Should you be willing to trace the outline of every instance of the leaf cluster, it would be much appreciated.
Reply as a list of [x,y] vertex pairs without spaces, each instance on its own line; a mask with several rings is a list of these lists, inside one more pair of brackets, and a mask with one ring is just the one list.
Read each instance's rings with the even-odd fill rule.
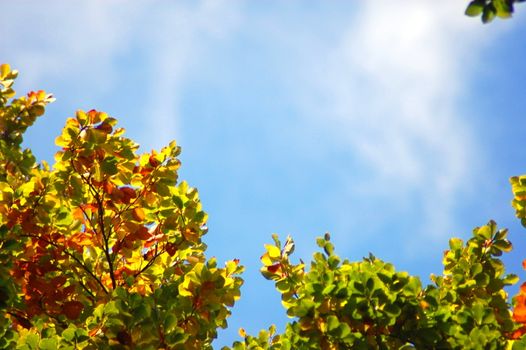
[[105,113],[96,111],[77,111],[75,117],[69,118],[56,143],[61,149],[56,155],[54,165],[36,164],[30,150],[21,150],[22,134],[44,111],[44,106],[54,99],[43,91],[13,100],[12,83],[17,74],[3,64],[0,96],[0,246],[0,348],[40,349],[159,348],[182,349],[209,349],[219,327],[226,327],[230,309],[240,294],[242,268],[237,260],[230,261],[223,267],[218,267],[215,258],[207,259],[202,238],[206,233],[207,214],[203,211],[197,190],[178,178],[180,148],[173,142],[160,151],[138,154],[138,145],[124,136],[124,130],[117,127],[117,121]]
[[472,238],[464,244],[460,239],[452,239],[443,259],[444,269],[442,276],[432,276],[433,284],[423,288],[418,277],[396,271],[394,266],[371,255],[363,260],[354,262],[343,260],[334,253],[334,247],[328,234],[319,238],[317,242],[322,251],[315,253],[308,272],[302,262],[294,264],[289,260],[295,244],[288,237],[283,247],[274,235],[274,244],[266,246],[266,251],[262,258],[262,275],[275,282],[276,288],[282,295],[282,302],[288,316],[295,319],[287,325],[284,334],[275,334],[274,328],[262,332],[256,337],[243,334],[244,340],[233,345],[232,349],[414,349],[495,349],[520,348],[520,343],[512,339],[517,326],[513,321],[504,286],[515,284],[518,279],[516,275],[506,275],[502,261],[497,257],[512,249],[505,230],[498,230],[494,221],[475,229]]
[[526,0],[471,0],[465,11],[465,15],[472,17],[476,17],[480,16],[483,23],[488,23],[492,21],[496,16],[503,19],[510,18],[514,12],[516,3],[524,2]]

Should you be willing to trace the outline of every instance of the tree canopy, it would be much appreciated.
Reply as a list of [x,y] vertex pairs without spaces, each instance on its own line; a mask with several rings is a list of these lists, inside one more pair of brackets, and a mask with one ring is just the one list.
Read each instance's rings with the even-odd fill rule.
[[88,112],[78,111],[74,117],[68,119],[62,133],[55,141],[62,150],[55,155],[55,164],[51,167],[44,162],[37,164],[30,150],[21,148],[23,133],[44,111],[52,96],[42,91],[30,92],[26,97],[14,98],[12,87],[17,72],[2,64],[0,72],[0,130],[2,136],[0,140],[0,293],[1,297],[0,347],[27,349],[120,348],[124,346],[145,349],[172,348],[209,349],[219,327],[225,327],[230,308],[239,296],[242,282],[239,275],[243,269],[237,260],[228,261],[221,269],[214,258],[207,260],[202,236],[207,232],[206,223],[207,215],[202,209],[197,190],[184,182],[177,183],[178,155],[181,149],[173,142],[160,151],[137,155],[138,145],[124,136],[124,130],[116,127],[117,121],[104,113],[93,110]]

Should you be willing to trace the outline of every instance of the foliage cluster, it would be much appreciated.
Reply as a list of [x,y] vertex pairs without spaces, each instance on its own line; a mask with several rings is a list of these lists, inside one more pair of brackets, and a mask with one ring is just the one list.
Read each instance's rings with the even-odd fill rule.
[[465,14],[472,17],[476,17],[480,16],[483,23],[488,23],[492,21],[495,17],[504,18],[510,18],[514,11],[516,3],[524,2],[526,0],[471,0],[466,9]]
[[371,255],[358,262],[342,261],[334,252],[334,248],[327,235],[316,242],[324,252],[315,253],[309,272],[305,271],[303,264],[291,264],[289,257],[294,245],[289,238],[283,247],[275,236],[275,244],[266,246],[267,251],[262,258],[264,276],[275,281],[277,290],[282,294],[282,302],[289,316],[296,319],[287,325],[284,334],[274,336],[273,331],[260,333],[258,337],[246,336],[243,342],[234,343],[233,349],[410,349],[489,349],[524,348],[524,344],[513,339],[518,338],[516,324],[509,309],[508,296],[502,287],[518,282],[518,276],[506,275],[499,255],[511,250],[511,244],[507,239],[507,230],[498,230],[494,221],[473,230],[473,237],[464,244],[460,239],[451,239],[443,258],[444,270],[442,276],[432,276],[433,284],[423,288],[419,279],[404,272],[397,272],[393,266]]
[[22,134],[44,111],[45,106],[54,99],[43,91],[29,93],[27,97],[15,98],[12,85],[17,73],[3,64],[0,71],[0,133],[0,309],[0,348],[41,349],[86,349],[131,347],[145,349],[171,348],[200,349],[210,348],[218,327],[225,327],[230,308],[240,294],[242,268],[236,260],[229,261],[221,268],[214,259],[207,259],[204,254],[206,247],[201,238],[208,231],[205,225],[207,217],[202,208],[196,189],[183,182],[176,185],[180,148],[173,142],[160,151],[137,155],[138,145],[123,136],[124,130],[116,127],[116,120],[103,113],[92,110],[88,112],[78,111],[75,118],[68,119],[62,133],[55,142],[63,149],[55,155],[55,165],[51,169],[46,163],[36,164],[30,150],[21,150]]

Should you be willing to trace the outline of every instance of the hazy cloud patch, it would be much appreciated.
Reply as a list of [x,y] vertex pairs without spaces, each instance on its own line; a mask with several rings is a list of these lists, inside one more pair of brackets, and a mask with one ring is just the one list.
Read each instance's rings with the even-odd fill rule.
[[349,22],[336,46],[320,46],[316,64],[311,61],[299,67],[306,70],[297,74],[310,77],[310,81],[298,87],[296,95],[301,107],[314,123],[333,131],[337,141],[348,145],[351,157],[358,159],[365,165],[365,169],[350,169],[347,190],[357,205],[382,201],[391,212],[383,212],[387,217],[400,214],[396,203],[413,203],[404,209],[407,217],[419,211],[422,215],[414,230],[426,233],[421,239],[442,238],[450,234],[455,200],[469,184],[468,169],[478,166],[477,144],[457,105],[457,99],[469,89],[471,59],[496,33],[488,35],[462,14],[464,4],[451,2],[437,4],[418,1],[395,2],[391,1],[372,1],[363,4]]

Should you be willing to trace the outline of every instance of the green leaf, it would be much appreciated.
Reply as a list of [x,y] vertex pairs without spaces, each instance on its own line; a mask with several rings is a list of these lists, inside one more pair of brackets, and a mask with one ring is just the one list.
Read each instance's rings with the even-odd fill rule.
[[503,279],[503,283],[506,285],[513,285],[517,283],[518,283],[520,278],[517,275],[513,274],[509,274]]
[[117,174],[119,171],[118,166],[117,168],[118,160],[114,157],[108,157],[104,159],[104,160],[101,164],[101,168],[103,172],[107,175],[111,176]]
[[468,16],[474,17],[480,15],[483,11],[484,7],[483,3],[482,5],[479,1],[472,1],[468,6],[465,11],[465,14]]
[[493,243],[493,246],[504,252],[510,252],[512,249],[512,243],[507,240],[498,240]]
[[295,316],[299,317],[303,317],[310,313],[310,312],[316,305],[314,301],[304,299],[302,300],[301,300],[295,311]]
[[[17,240],[11,239],[3,242],[2,241],[1,248],[1,249],[5,251],[14,249],[16,247],[20,244],[19,243]],[[0,237],[2,236],[0,233]]]
[[120,313],[120,311],[117,306],[117,303],[114,301],[109,301],[104,307],[104,314],[107,315],[116,315]]
[[495,7],[496,11],[496,15],[501,18],[510,18],[513,11],[512,5],[506,0],[493,0],[493,3]]
[[332,256],[332,255],[334,251],[334,245],[328,241],[327,240],[323,247],[324,251],[325,252],[327,256]]
[[347,323],[340,323],[339,329],[339,333],[338,336],[342,339],[346,338],[351,332],[351,329]]
[[286,279],[276,282],[276,289],[281,293],[285,293],[289,291],[291,287],[289,281]]
[[489,23],[494,19],[496,15],[496,11],[494,7],[492,5],[488,5],[484,7],[483,11],[482,18],[481,17],[483,23]]
[[104,132],[100,130],[94,129],[87,129],[86,132],[85,139],[90,143],[96,144],[100,144],[104,143],[107,139],[107,134]]
[[38,349],[39,337],[38,335],[34,333],[31,333],[26,336],[26,345],[28,345],[30,349]]
[[400,315],[401,311],[401,308],[395,304],[389,304],[385,306],[384,311],[391,316],[392,316],[396,317]]
[[479,304],[476,304],[472,306],[472,314],[475,321],[478,325],[480,325],[482,321],[484,314],[484,308],[483,306]]
[[168,314],[165,319],[164,322],[164,328],[165,332],[169,333],[173,331],[177,326],[177,318],[176,316],[172,314]]
[[73,341],[73,340],[75,337],[75,329],[71,327],[66,329],[62,332],[62,336],[65,340],[69,341]]
[[40,350],[56,350],[57,348],[57,343],[56,339],[42,339],[39,346]]
[[89,338],[88,332],[84,329],[80,328],[77,328],[75,332],[76,337],[77,341],[78,342],[82,342],[88,340]]
[[463,242],[461,239],[457,238],[453,238],[449,240],[449,244],[450,248],[452,251],[462,249],[463,243]]
[[329,315],[327,319],[327,328],[329,332],[330,332],[336,329],[340,326],[340,323],[337,317],[333,315]]

